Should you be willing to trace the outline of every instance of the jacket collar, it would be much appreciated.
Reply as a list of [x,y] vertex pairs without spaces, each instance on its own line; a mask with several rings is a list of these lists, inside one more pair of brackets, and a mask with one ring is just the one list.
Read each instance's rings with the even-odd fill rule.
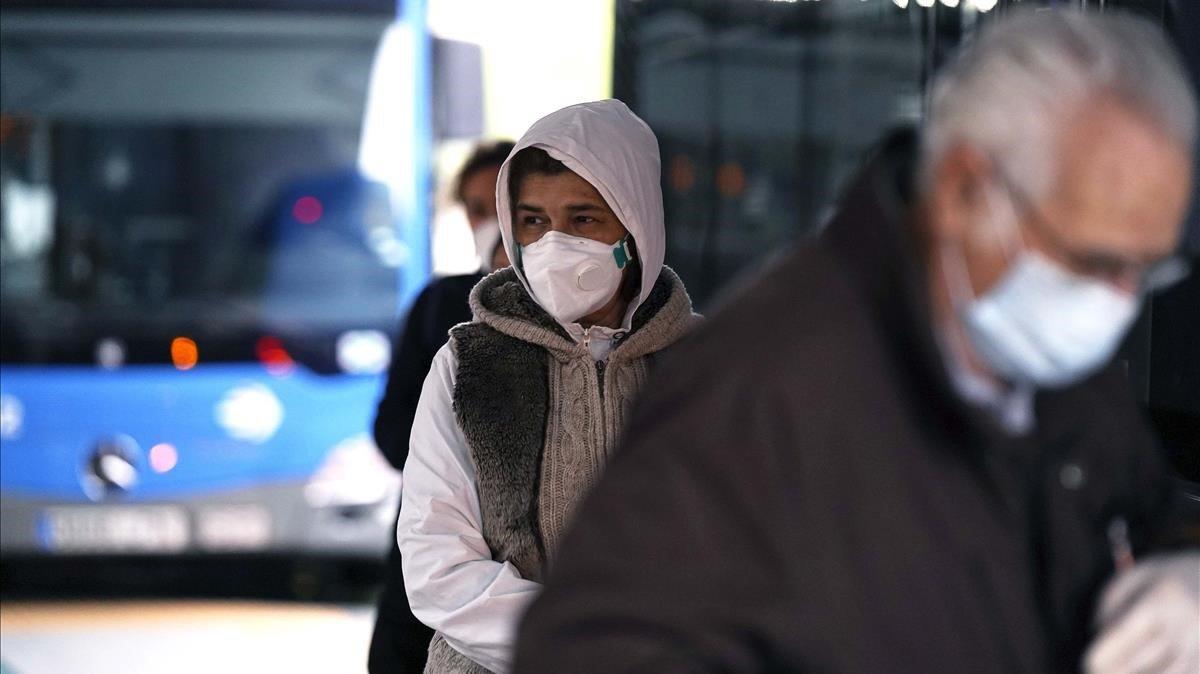
[[[474,320],[486,324],[502,333],[545,348],[560,361],[591,355],[587,347],[575,340],[543,309],[531,297],[511,266],[487,275],[472,291],[469,300]],[[691,328],[698,318],[693,312],[691,302],[681,280],[669,267],[664,266],[650,293],[634,313],[630,329],[610,355],[610,360],[630,360],[658,351],[675,342]]]
[[986,414],[966,403],[954,388],[936,335],[924,266],[927,255],[922,246],[915,206],[914,172],[918,143],[916,130],[906,129],[891,134],[869,155],[857,177],[841,197],[837,214],[821,235],[868,304],[897,366],[916,387],[913,402],[937,418],[935,426],[954,436],[970,435],[987,445],[1003,436],[997,423]]

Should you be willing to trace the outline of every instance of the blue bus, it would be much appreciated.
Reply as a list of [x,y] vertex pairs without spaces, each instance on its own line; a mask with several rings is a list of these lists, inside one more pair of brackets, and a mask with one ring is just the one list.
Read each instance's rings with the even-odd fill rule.
[[313,553],[360,559],[379,559],[386,550],[400,478],[380,457],[368,433],[397,315],[429,278],[429,179],[433,137],[431,49],[421,0],[217,2],[6,2],[0,29],[0,512],[0,552],[7,556]]

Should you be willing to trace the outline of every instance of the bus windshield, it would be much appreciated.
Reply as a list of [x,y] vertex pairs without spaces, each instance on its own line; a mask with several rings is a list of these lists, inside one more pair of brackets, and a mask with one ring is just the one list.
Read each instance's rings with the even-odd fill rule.
[[[7,60],[4,115],[0,116],[0,338],[4,363],[95,363],[99,344],[120,344],[122,362],[170,362],[169,342],[181,334],[200,343],[205,362],[249,360],[263,337],[282,340],[316,370],[333,369],[330,341],[350,330],[389,330],[396,317],[400,272],[412,254],[402,242],[389,188],[360,173],[358,168],[367,77],[381,30],[377,20],[369,29],[327,34],[328,48],[298,27],[295,35],[275,35],[266,48],[222,44],[197,51],[195,35],[185,34],[177,45],[144,28],[146,49],[157,49],[159,63],[187,57],[169,72],[133,72],[103,65],[120,62],[141,45],[136,38],[117,48],[99,40],[92,54],[44,50],[68,76],[54,80],[49,58],[37,48],[11,39]],[[96,109],[92,91],[114,91],[111,109]],[[230,71],[230,57],[243,59],[240,71]]]
[[180,332],[324,331],[385,324],[394,316],[400,249],[395,239],[387,191],[356,172],[357,128],[306,126],[106,125],[78,122],[7,118],[0,159],[3,170],[3,234],[0,255],[5,361],[53,360],[87,358],[88,345],[106,337],[157,341]]

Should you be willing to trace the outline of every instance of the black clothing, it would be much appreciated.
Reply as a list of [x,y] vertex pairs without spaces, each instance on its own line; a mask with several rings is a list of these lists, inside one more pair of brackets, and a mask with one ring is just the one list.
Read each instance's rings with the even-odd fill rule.
[[368,653],[368,674],[419,674],[424,671],[430,641],[435,631],[419,621],[412,613],[404,589],[399,552],[394,547],[388,558],[383,589],[377,604],[377,614]]
[[[440,278],[430,283],[417,298],[393,347],[393,357],[384,394],[379,404],[374,424],[375,441],[387,460],[397,469],[402,469],[408,453],[408,441],[424,381],[436,353],[447,341],[450,327],[471,320],[468,298],[470,291],[484,275],[471,274]],[[390,532],[390,547],[368,659],[369,674],[398,674],[423,672],[433,630],[413,617],[404,588],[400,556],[393,527]]]
[[472,288],[484,277],[481,273],[445,277],[432,281],[417,297],[393,346],[393,357],[384,394],[380,401],[374,423],[374,437],[377,445],[392,466],[401,471],[408,453],[408,441],[421,391],[435,354],[448,340],[448,332],[452,326],[472,320],[467,299]]
[[1136,553],[1143,554],[1167,519],[1169,483],[1164,464],[1120,374],[1113,367],[1068,390],[1038,393],[1035,403],[1037,428],[1026,437],[1013,437],[954,392],[937,346],[906,192],[916,139],[908,133],[892,139],[842,198],[839,213],[820,240],[800,246],[729,303],[656,369],[608,472],[582,507],[540,598],[526,615],[516,657],[516,672],[1063,672],[1078,668],[1098,589],[1114,569],[1107,532],[1115,517],[1126,519]]

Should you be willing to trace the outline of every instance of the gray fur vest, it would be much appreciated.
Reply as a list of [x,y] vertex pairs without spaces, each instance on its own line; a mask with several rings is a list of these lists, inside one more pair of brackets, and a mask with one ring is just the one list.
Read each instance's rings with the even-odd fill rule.
[[[476,472],[484,536],[496,561],[510,561],[526,579],[540,581],[577,504],[598,478],[615,445],[633,399],[645,381],[651,358],[686,334],[697,320],[685,289],[675,273],[665,266],[648,297],[634,314],[630,331],[616,344],[605,363],[596,363],[586,346],[576,342],[528,294],[511,267],[489,275],[473,289],[470,299],[474,320],[451,330],[451,344],[458,362],[453,402],[455,416],[466,440]],[[426,673],[482,673],[488,671],[451,648],[439,635],[434,635]]]

